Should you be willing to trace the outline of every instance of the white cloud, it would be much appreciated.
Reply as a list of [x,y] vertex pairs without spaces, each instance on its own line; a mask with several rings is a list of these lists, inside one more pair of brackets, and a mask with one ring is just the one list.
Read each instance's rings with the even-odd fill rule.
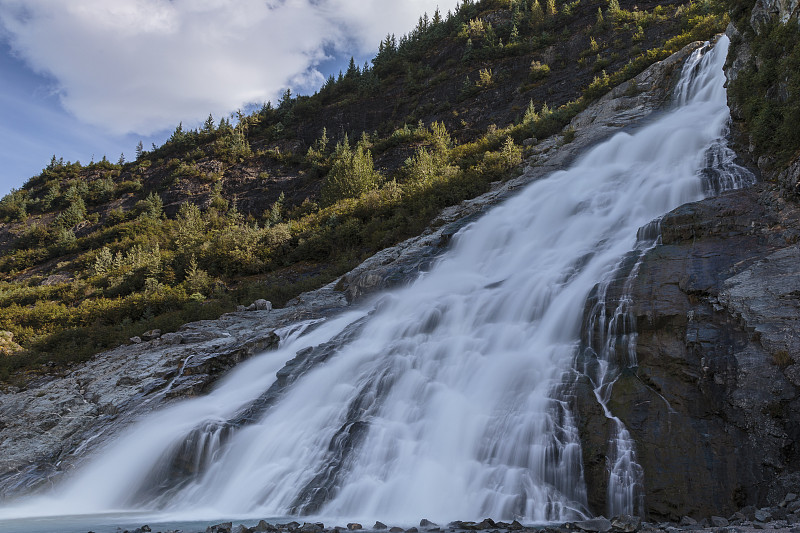
[[194,123],[211,111],[218,117],[247,104],[276,99],[286,87],[315,89],[323,79],[314,67],[325,58],[325,48],[364,54],[373,52],[386,33],[406,34],[424,11],[431,13],[438,6],[444,11],[455,6],[457,0],[0,0],[0,22],[14,51],[35,71],[54,78],[63,107],[81,120],[117,135],[132,132],[145,135],[176,125],[180,121]]

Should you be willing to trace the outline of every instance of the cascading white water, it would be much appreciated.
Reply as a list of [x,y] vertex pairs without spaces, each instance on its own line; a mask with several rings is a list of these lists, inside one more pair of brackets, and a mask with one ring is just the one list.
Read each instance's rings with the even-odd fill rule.
[[[584,300],[597,283],[609,277],[622,257],[636,246],[637,229],[678,205],[704,196],[700,175],[711,147],[718,145],[728,119],[722,65],[728,48],[724,38],[711,53],[692,59],[683,76],[680,106],[633,134],[621,133],[592,149],[571,168],[538,181],[458,234],[453,247],[432,270],[409,287],[384,295],[374,308],[336,318],[304,335],[289,338],[278,351],[265,354],[237,368],[210,396],[188,401],[152,416],[111,445],[62,487],[33,505],[50,513],[97,513],[123,509],[159,510],[182,516],[278,516],[292,513],[411,522],[423,517],[436,520],[492,518],[534,521],[565,520],[589,515],[579,439],[570,409],[552,393],[577,352]],[[235,417],[275,382],[275,371],[298,351],[327,342],[358,321],[357,333],[341,343],[332,355],[300,377],[251,420]],[[166,460],[192,433],[198,446],[181,483],[169,483],[172,463]],[[636,456],[622,449],[617,473],[623,477]]]

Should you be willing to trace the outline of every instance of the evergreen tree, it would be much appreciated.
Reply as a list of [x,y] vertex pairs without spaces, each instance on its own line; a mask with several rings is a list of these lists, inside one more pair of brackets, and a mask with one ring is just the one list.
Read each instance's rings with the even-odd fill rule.
[[349,65],[346,73],[344,78],[351,80],[357,79],[361,74],[359,69],[356,65],[353,56],[351,56]]
[[293,102],[291,90],[289,87],[283,94],[279,102],[278,109],[285,109],[291,106]]
[[211,113],[209,115],[205,122],[204,121],[203,130],[206,133],[210,133],[214,132],[215,128],[214,120]]

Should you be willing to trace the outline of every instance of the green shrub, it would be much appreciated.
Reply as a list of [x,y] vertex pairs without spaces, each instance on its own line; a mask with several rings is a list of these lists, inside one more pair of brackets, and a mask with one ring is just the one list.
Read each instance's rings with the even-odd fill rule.
[[550,69],[549,65],[540,62],[534,59],[530,64],[529,79],[533,82],[541,80],[547,78],[550,74]]
[[322,185],[321,197],[323,204],[330,205],[343,198],[354,198],[378,187],[384,178],[374,170],[372,156],[370,150],[365,150],[358,144],[354,151],[345,137],[344,142],[337,145],[331,169]]
[[17,221],[24,220],[27,216],[27,210],[28,200],[26,191],[12,189],[12,191],[0,199],[0,221]]
[[69,207],[60,213],[54,220],[53,225],[58,228],[71,228],[83,221],[86,215],[86,208],[83,199],[80,197],[76,197],[70,204]]

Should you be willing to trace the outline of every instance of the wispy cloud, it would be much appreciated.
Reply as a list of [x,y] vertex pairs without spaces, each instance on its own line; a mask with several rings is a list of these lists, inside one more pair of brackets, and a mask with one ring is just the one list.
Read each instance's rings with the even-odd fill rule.
[[62,106],[79,119],[117,135],[134,132],[145,136],[184,121],[191,124],[211,112],[218,116],[247,104],[273,100],[289,85],[295,90],[315,89],[323,79],[315,67],[325,58],[325,49],[370,53],[386,33],[404,33],[411,29],[422,12],[455,7],[457,0],[113,0],[0,0],[0,23],[15,53],[37,72],[54,79]]

